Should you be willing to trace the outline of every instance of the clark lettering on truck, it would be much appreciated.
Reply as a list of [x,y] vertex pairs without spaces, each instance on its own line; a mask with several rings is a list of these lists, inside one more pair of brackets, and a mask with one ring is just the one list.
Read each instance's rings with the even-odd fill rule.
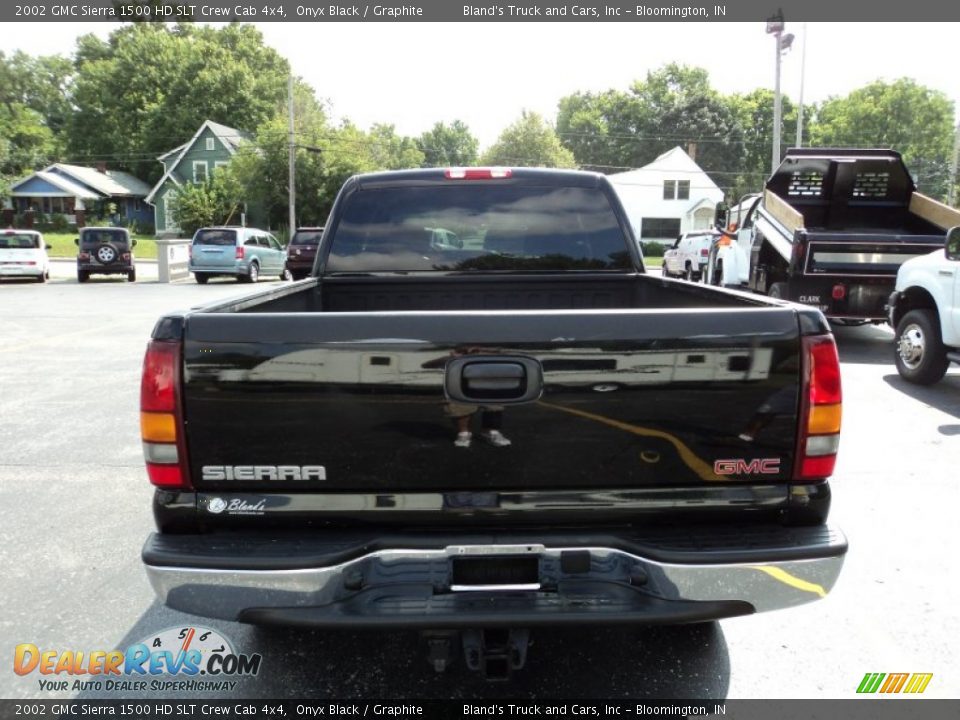
[[159,599],[172,608],[207,617],[257,624],[412,628],[431,632],[430,661],[440,671],[458,656],[489,678],[501,678],[523,666],[531,633],[548,626],[701,622],[797,606],[826,596],[839,576],[847,546],[843,533],[827,524],[842,408],[839,361],[830,328],[820,310],[647,274],[624,209],[604,176],[585,172],[497,168],[450,168],[355,176],[344,185],[319,236],[310,279],[163,318],[157,323],[144,360],[140,424],[157,528],[143,547],[142,560]]

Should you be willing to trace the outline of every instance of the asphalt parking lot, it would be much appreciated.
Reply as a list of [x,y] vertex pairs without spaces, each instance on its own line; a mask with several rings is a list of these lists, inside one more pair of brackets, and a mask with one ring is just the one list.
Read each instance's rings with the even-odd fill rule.
[[[5,532],[0,554],[4,575],[4,611],[0,616],[0,646],[9,658],[18,642],[62,650],[122,648],[170,627],[211,626],[231,639],[239,651],[263,653],[261,674],[238,682],[233,697],[440,698],[456,697],[737,698],[851,698],[865,672],[928,672],[934,675],[925,696],[955,699],[960,691],[960,658],[953,647],[960,636],[960,575],[954,570],[960,550],[955,511],[960,505],[960,368],[932,389],[902,383],[892,363],[891,332],[883,327],[837,328],[845,390],[844,425],[831,520],[847,533],[851,546],[838,586],[826,600],[795,609],[704,625],[657,629],[571,630],[535,634],[527,669],[508,684],[485,684],[459,666],[436,676],[418,652],[416,634],[265,630],[196,618],[165,609],[156,602],[139,562],[140,545],[152,527],[149,486],[143,467],[137,418],[140,362],[152,326],[161,313],[247,293],[251,288],[232,282],[157,284],[154,266],[141,264],[138,283],[103,278],[78,286],[70,263],[57,263],[49,284],[0,283],[0,504]],[[65,697],[76,694],[41,691],[36,675],[20,677],[7,665],[0,670],[0,698]],[[89,693],[85,697],[144,697],[152,693]]]

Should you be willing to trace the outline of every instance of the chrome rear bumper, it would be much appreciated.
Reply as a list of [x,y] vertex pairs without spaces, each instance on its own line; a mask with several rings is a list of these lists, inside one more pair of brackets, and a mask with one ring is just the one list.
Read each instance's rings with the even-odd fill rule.
[[[690,621],[691,603],[707,603],[693,621],[793,607],[822,598],[830,591],[839,576],[847,543],[840,532],[831,533],[833,548],[821,549],[814,558],[764,561],[759,550],[756,562],[715,563],[676,563],[659,561],[619,549],[604,547],[552,547],[534,543],[518,545],[453,545],[431,549],[381,549],[329,566],[288,569],[235,569],[146,565],[147,574],[160,600],[173,609],[226,620],[263,619],[279,622],[287,620],[312,624],[345,624],[352,617],[359,626],[368,614],[376,615],[378,625],[387,625],[392,611],[407,624],[421,614],[424,626],[431,624],[431,616],[439,614],[449,625],[458,612],[475,617],[478,606],[511,608],[511,612],[529,612],[531,625],[543,620],[574,621],[583,613],[584,621],[601,620],[607,610],[621,622],[644,622],[648,613],[658,622],[670,622],[670,605],[685,609],[675,621]],[[538,570],[536,582],[504,582],[473,587],[455,584],[452,569],[458,558],[536,557]]]

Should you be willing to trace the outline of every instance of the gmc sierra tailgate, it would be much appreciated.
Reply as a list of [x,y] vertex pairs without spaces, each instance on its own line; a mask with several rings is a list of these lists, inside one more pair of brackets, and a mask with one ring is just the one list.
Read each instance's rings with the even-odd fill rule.
[[[607,490],[727,486],[738,483],[786,483],[793,473],[800,391],[800,329],[797,311],[790,306],[746,307],[739,309],[317,313],[193,313],[186,318],[184,352],[184,415],[193,484],[200,491],[311,493],[372,493],[433,491],[447,493],[448,502],[455,502],[456,492],[498,491]],[[488,443],[484,430],[493,425],[510,445]],[[454,444],[464,423],[474,433],[469,447]]]

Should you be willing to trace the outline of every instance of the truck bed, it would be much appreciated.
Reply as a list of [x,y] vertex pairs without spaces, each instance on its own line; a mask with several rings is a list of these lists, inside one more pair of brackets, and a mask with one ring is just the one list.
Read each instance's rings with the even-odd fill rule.
[[654,309],[674,309],[760,307],[769,305],[746,295],[736,296],[718,292],[709,288],[640,274],[564,276],[548,276],[492,277],[463,275],[439,277],[326,277],[320,285],[316,280],[308,280],[291,287],[256,295],[238,303],[229,302],[210,307],[207,311],[261,313],[499,310]]

